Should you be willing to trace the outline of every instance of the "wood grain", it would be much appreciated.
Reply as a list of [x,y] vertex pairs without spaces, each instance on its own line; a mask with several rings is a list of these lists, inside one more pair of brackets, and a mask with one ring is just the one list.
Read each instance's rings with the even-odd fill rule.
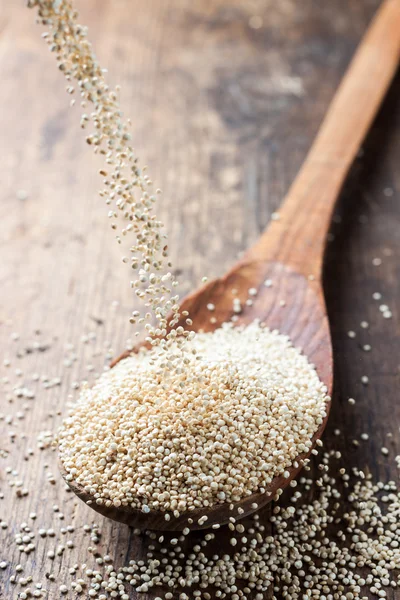
[[272,222],[256,244],[249,251],[250,257],[279,261],[290,266],[300,273],[320,279],[327,233],[330,226],[333,209],[346,177],[399,65],[400,53],[400,3],[396,0],[384,0],[359,45],[327,111],[326,115],[315,139],[279,210],[279,219]]
[[[124,110],[132,117],[137,147],[165,195],[160,211],[169,231],[173,263],[189,283],[186,291],[198,285],[202,276],[218,277],[255,241],[292,183],[356,46],[379,3],[375,0],[333,0],[329,3],[209,1],[202,2],[78,0],[84,22],[88,23],[100,60],[109,68],[111,83],[121,83]],[[52,570],[68,583],[68,565],[88,561],[88,546],[93,544],[81,525],[96,521],[103,530],[98,551],[110,553],[117,567],[146,552],[146,541],[125,526],[104,519],[64,492],[52,450],[38,450],[31,437],[54,427],[75,391],[71,383],[94,375],[86,369],[89,363],[101,370],[105,348],[113,348],[115,356],[132,335],[126,320],[132,308],[129,281],[106,218],[106,209],[96,198],[98,160],[87,152],[75,110],[70,110],[61,79],[33,21],[33,15],[18,3],[2,3],[0,16],[1,130],[1,283],[0,334],[4,358],[11,358],[11,368],[1,367],[3,375],[33,387],[28,375],[34,372],[62,378],[63,386],[46,389],[40,384],[24,420],[14,419],[15,442],[8,437],[10,427],[1,422],[0,487],[6,498],[0,501],[0,517],[9,523],[8,529],[0,529],[0,558],[25,567],[24,573],[45,584],[51,598],[59,598],[58,583],[47,582],[44,573]],[[397,78],[346,185],[326,257],[325,288],[335,353],[335,400],[325,440],[327,447],[341,449],[347,465],[371,471],[375,478],[399,480],[393,459],[400,451],[399,363],[400,231],[400,121],[399,116],[400,86]],[[37,513],[34,529],[74,523],[75,547],[53,562],[46,555],[57,544],[52,537],[37,540],[37,552],[22,556],[13,540],[19,526],[32,511]],[[30,492],[25,498],[17,498],[5,470],[10,465]],[[18,597],[7,570],[0,572],[0,591],[7,600]],[[4,391],[0,399],[1,413],[15,415],[26,401],[16,398],[10,404]],[[371,293],[380,291],[394,318],[383,320]],[[70,368],[62,367],[68,341],[76,344],[77,359]],[[38,339],[51,346],[48,351],[25,353]],[[264,20],[260,30],[249,27],[249,18],[256,14]],[[371,439],[355,447],[352,442],[366,431]],[[50,507],[58,503],[65,516],[62,522]],[[97,338],[88,343],[80,342],[82,334],[92,332]],[[227,536],[220,532],[218,550],[228,546]],[[27,200],[16,199],[18,189],[28,190]],[[52,470],[57,485],[49,484],[46,473]],[[371,383],[364,387],[359,379],[367,373]],[[20,342],[9,339],[13,331],[21,333]],[[23,458],[29,446],[35,451],[28,461]],[[24,369],[23,379],[15,377],[14,368]],[[380,447],[389,447],[389,458],[382,457]],[[371,324],[366,331],[358,325],[364,319]],[[360,349],[366,342],[372,345],[371,353]],[[349,329],[357,332],[355,340],[346,336]],[[379,267],[371,263],[375,257],[383,259]],[[353,407],[346,400],[351,396],[357,400]],[[395,590],[387,595],[395,600]]]

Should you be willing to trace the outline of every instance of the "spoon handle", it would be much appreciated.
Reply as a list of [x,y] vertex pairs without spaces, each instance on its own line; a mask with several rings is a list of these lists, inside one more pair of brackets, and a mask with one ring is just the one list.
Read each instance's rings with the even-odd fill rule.
[[400,57],[400,0],[384,0],[363,38],[333,99],[315,140],[279,211],[280,219],[272,222],[256,244],[247,252],[246,257],[255,260],[275,260],[288,265],[304,275],[311,275],[320,280],[327,231],[329,227],[333,208],[349,169],[374,118],[396,71]]

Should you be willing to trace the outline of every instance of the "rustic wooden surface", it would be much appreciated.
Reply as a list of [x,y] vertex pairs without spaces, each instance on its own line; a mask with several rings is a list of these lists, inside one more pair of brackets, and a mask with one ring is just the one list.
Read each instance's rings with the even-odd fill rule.
[[[90,365],[101,368],[106,347],[118,354],[131,334],[127,319],[132,306],[129,281],[106,217],[107,208],[96,198],[98,161],[87,149],[79,126],[78,109],[70,109],[62,80],[34,22],[34,14],[19,3],[2,1],[0,11],[0,172],[1,190],[0,333],[3,359],[10,359],[11,367],[0,365],[1,375],[11,380],[2,384],[0,413],[14,417],[12,425],[0,421],[0,488],[5,497],[0,500],[0,517],[9,527],[0,530],[0,559],[25,566],[23,573],[49,590],[48,598],[59,598],[58,585],[71,580],[67,566],[88,561],[89,536],[81,530],[84,523],[99,523],[102,533],[98,550],[112,554],[117,567],[143,552],[143,541],[125,526],[104,520],[64,491],[52,449],[37,450],[37,434],[54,429],[73,394],[73,382],[95,376]],[[202,275],[217,276],[224,272],[256,238],[279,205],[304,158],[335,89],[362,34],[379,2],[375,0],[333,0],[328,3],[215,0],[199,1],[78,0],[83,22],[88,23],[100,59],[110,72],[110,82],[121,84],[123,108],[132,118],[136,146],[165,195],[159,211],[169,230],[172,259],[189,289],[198,285]],[[335,354],[335,393],[333,409],[325,438],[327,446],[341,449],[348,467],[357,466],[384,480],[399,480],[393,457],[400,452],[399,358],[400,236],[400,82],[397,78],[347,183],[338,207],[326,260],[325,286]],[[36,535],[37,551],[21,555],[13,538],[23,521],[33,524],[29,513],[38,513],[33,529],[75,525],[76,533],[41,539]],[[8,582],[12,569],[0,571],[0,597],[14,599],[21,588]],[[75,540],[75,547],[53,561],[46,557],[59,538]],[[62,385],[48,388],[31,381],[31,373],[61,378]],[[37,390],[35,399],[17,398],[11,389],[18,385]],[[378,309],[382,301],[391,307],[393,319],[383,319]],[[22,481],[29,495],[18,499],[14,481]],[[261,29],[248,26],[253,15],[263,18]],[[75,351],[77,360],[69,368],[62,363]],[[51,571],[62,579],[48,583],[45,573]],[[51,507],[56,503],[65,515],[62,521]],[[381,302],[372,300],[373,291],[383,293]],[[366,373],[371,383],[364,387],[359,380]],[[366,431],[371,439],[353,444]],[[363,319],[371,323],[367,331],[359,327]],[[389,447],[389,457],[381,456],[381,446]],[[371,343],[371,353],[360,349],[364,343]],[[48,471],[54,474],[56,485],[49,484]],[[373,258],[382,258],[382,265],[373,266]],[[349,329],[357,333],[355,340],[347,336]],[[11,340],[12,332],[20,333],[20,340]],[[351,396],[357,400],[353,407],[346,400]],[[29,447],[35,452],[25,460]],[[24,201],[19,190],[28,192]],[[72,342],[76,350],[65,349]]]

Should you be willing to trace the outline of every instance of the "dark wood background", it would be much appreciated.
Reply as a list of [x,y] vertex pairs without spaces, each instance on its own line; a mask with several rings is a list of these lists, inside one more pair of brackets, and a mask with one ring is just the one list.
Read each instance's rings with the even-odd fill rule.
[[[49,590],[49,598],[59,598],[58,586],[73,579],[67,568],[75,562],[89,562],[87,548],[91,542],[81,525],[96,522],[102,531],[99,549],[114,556],[116,567],[143,551],[143,541],[126,527],[105,520],[64,492],[53,451],[37,449],[37,433],[54,428],[75,391],[72,383],[95,375],[89,364],[100,370],[106,347],[116,356],[132,333],[127,319],[132,308],[129,280],[107,219],[107,209],[97,197],[99,160],[87,149],[79,126],[78,107],[70,110],[64,84],[34,22],[34,13],[24,8],[23,2],[0,1],[0,197],[1,201],[0,318],[1,354],[12,366],[0,366],[1,375],[11,379],[1,385],[0,413],[15,416],[11,426],[0,420],[0,487],[5,497],[0,500],[0,518],[8,523],[8,529],[0,529],[0,559],[24,565],[24,572]],[[152,177],[165,192],[158,212],[167,225],[173,263],[182,275],[182,292],[199,284],[201,277],[221,275],[257,237],[279,205],[302,162],[348,62],[379,2],[375,0],[333,0],[329,2],[250,0],[78,0],[77,5],[112,84],[121,83],[123,110],[132,118],[135,144]],[[398,400],[400,373],[399,303],[400,291],[400,81],[397,77],[349,178],[338,207],[326,256],[325,289],[332,328],[336,371],[333,409],[325,439],[328,447],[342,449],[347,467],[357,466],[383,480],[399,480],[394,458],[400,451],[400,404]],[[32,510],[38,514],[33,529],[75,525],[75,547],[53,562],[45,556],[63,536],[41,539],[36,535],[37,551],[21,556],[13,537]],[[15,599],[20,588],[8,583],[12,568],[0,572],[0,597]],[[10,388],[23,384],[37,389],[35,400],[9,399]],[[62,378],[62,385],[47,389],[30,381],[32,373]],[[67,343],[75,343],[77,359],[70,368],[63,365]],[[8,482],[20,479],[30,493],[19,499]],[[378,308],[383,302],[391,307],[393,319],[383,319]],[[48,570],[62,578],[54,584],[45,580]],[[51,507],[57,503],[66,517],[61,522]],[[25,403],[29,406],[23,420],[15,417]],[[254,16],[262,17],[262,27],[253,29]],[[353,446],[363,431],[371,438]],[[360,376],[369,375],[370,385],[362,386]],[[381,302],[371,299],[374,292],[383,293]],[[48,483],[48,471],[53,473],[57,484]],[[36,340],[43,350],[29,352]],[[35,452],[28,460],[23,459],[30,446]],[[370,323],[369,330],[360,329],[362,319]],[[372,352],[361,350],[364,343],[372,344]],[[389,457],[381,455],[381,446],[389,448]],[[21,335],[20,341],[11,341],[13,331]],[[373,258],[382,258],[381,266],[373,266]],[[349,329],[358,333],[354,340],[347,336]],[[7,466],[19,472],[17,476],[6,472]],[[357,399],[354,407],[347,402],[348,396]],[[15,376],[15,368],[23,369],[23,376]],[[27,198],[22,200],[19,190],[26,190]],[[88,344],[80,337],[91,334]]]

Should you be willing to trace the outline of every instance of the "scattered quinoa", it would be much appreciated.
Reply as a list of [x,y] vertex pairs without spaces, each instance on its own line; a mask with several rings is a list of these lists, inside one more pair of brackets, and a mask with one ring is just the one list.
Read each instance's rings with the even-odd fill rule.
[[[146,556],[140,559],[130,558],[126,565],[117,568],[109,555],[96,557],[96,566],[91,567],[86,563],[74,567],[74,573],[81,573],[69,586],[64,583],[58,586],[60,594],[82,593],[105,600],[116,597],[114,591],[118,589],[118,597],[130,599],[130,589],[143,593],[162,588],[162,598],[195,598],[209,600],[213,597],[220,598],[250,600],[254,598],[261,600],[267,595],[274,599],[303,600],[307,598],[366,599],[366,593],[381,597],[400,586],[400,554],[398,516],[400,509],[400,493],[395,483],[372,482],[372,476],[354,468],[348,472],[342,465],[339,451],[325,451],[319,461],[313,465],[316,475],[312,477],[301,477],[296,487],[284,502],[274,505],[271,515],[266,512],[257,513],[238,524],[231,522],[217,533],[210,532],[163,535],[148,531],[135,531],[135,535],[141,535],[148,551]],[[228,536],[230,549],[219,550],[218,535]],[[311,489],[317,490],[312,501],[307,499]],[[29,578],[24,578],[19,585],[27,585]],[[304,595],[307,589],[312,596]],[[48,579],[55,580],[50,573]],[[330,529],[335,522],[335,530]],[[90,533],[91,527],[85,526]]]

